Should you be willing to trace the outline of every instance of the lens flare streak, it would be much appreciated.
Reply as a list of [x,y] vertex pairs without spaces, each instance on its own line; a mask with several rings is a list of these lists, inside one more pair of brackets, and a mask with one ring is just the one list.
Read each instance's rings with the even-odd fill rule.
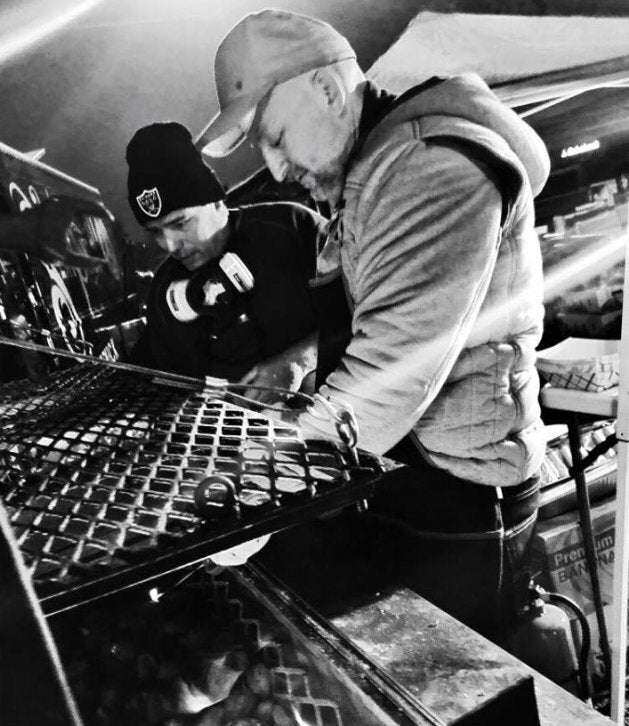
[[595,245],[585,246],[582,252],[571,256],[564,262],[558,265],[547,273],[545,277],[545,299],[549,300],[574,287],[582,281],[591,279],[601,272],[624,259],[626,247],[628,243],[627,235],[624,234],[606,241],[602,245],[598,239]]
[[[613,237],[601,244],[600,238],[594,240],[589,247],[585,241],[583,250],[557,265],[546,273],[544,280],[544,301],[548,302],[581,283],[591,279],[624,259],[628,242],[627,233]],[[376,372],[368,382],[361,381],[359,386],[345,393],[349,401],[354,395],[357,399],[378,398],[381,391],[394,386],[396,381],[405,380],[411,385],[415,380],[414,373],[418,368],[438,370],[444,357],[448,355],[449,342],[445,336],[433,341],[429,351],[424,345],[415,353],[409,355],[383,370]],[[517,315],[518,311],[527,308],[529,304],[528,293],[512,296],[508,303],[482,311],[476,323],[477,333],[488,335],[498,321],[508,315]],[[426,401],[415,414],[420,417],[431,401]],[[432,390],[439,389],[433,386]]]
[[23,27],[17,30],[0,36],[0,65],[10,60],[31,48],[91,10],[103,1],[101,0],[83,0],[83,2],[72,3],[61,12],[53,16],[41,17],[35,22],[28,23]]

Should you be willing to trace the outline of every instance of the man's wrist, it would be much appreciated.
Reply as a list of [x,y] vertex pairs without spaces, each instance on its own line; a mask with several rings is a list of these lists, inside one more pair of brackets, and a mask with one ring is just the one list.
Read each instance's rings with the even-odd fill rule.
[[295,347],[296,356],[295,361],[300,367],[304,376],[316,370],[317,364],[317,333],[315,332],[298,343]]

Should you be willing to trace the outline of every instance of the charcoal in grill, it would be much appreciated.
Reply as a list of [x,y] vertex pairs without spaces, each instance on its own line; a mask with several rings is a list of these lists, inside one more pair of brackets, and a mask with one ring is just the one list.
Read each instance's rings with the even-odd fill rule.
[[318,661],[266,607],[242,586],[240,578],[233,570],[211,575],[199,569],[195,577],[165,593],[156,603],[149,600],[145,590],[137,589],[95,605],[52,618],[53,631],[67,674],[85,723],[113,726],[161,725],[220,726],[261,723],[266,726],[347,726],[379,723],[374,714],[359,711],[342,679],[333,676],[329,667]]

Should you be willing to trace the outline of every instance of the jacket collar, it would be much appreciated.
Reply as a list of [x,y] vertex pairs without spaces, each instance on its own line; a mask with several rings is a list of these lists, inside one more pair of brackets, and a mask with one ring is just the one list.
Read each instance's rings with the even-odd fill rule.
[[371,130],[376,127],[381,120],[391,111],[395,104],[396,99],[395,95],[383,89],[378,88],[373,82],[368,81],[364,89],[363,100],[363,105],[356,139],[349,153],[346,168],[349,169],[358,154]]
[[364,89],[363,106],[356,139],[348,157],[347,169],[349,169],[353,161],[359,153],[365,141],[371,132],[389,113],[415,96],[442,82],[445,79],[438,77],[431,77],[422,83],[411,88],[398,96],[378,87],[374,82],[368,81]]

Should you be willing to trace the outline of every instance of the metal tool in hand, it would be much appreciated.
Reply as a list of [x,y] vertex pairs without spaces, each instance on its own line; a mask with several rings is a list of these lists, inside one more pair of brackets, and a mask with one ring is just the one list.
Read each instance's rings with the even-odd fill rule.
[[[357,449],[358,435],[358,426],[354,412],[350,404],[336,399],[333,403],[316,392],[313,396],[315,403],[319,402],[329,415],[335,425],[338,436],[346,447],[353,464],[360,465]],[[309,409],[309,413],[322,421],[326,418],[315,411],[314,406]]]
[[[214,391],[223,395],[228,394],[237,401],[248,403],[259,403],[233,392],[233,389],[244,388],[257,388],[268,390],[266,386],[252,386],[248,384],[231,384],[225,380],[212,377],[196,378],[122,362],[99,358],[89,354],[52,347],[35,343],[29,340],[18,339],[0,335],[0,345],[6,345],[94,364],[107,368],[152,375],[154,379],[168,384]],[[360,465],[357,451],[358,427],[353,409],[348,403],[338,400],[333,403],[318,393],[313,396],[276,387],[271,390],[300,398],[311,404],[309,411],[314,417],[324,421],[331,418],[335,425],[337,434],[347,449],[353,464]],[[315,411],[315,402],[320,402],[328,415],[324,416]],[[272,406],[264,406],[268,409],[277,410]]]

